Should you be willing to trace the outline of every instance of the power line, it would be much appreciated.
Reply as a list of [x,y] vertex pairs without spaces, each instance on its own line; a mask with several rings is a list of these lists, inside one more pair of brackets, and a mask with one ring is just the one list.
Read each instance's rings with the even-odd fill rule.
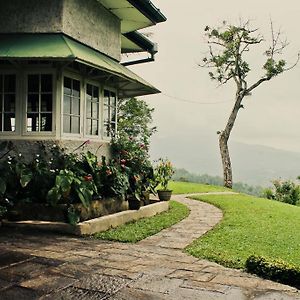
[[164,93],[162,93],[163,96],[179,101],[184,102],[196,104],[205,105],[210,105],[221,104],[229,102],[232,102],[232,100],[228,100],[215,102],[207,102],[195,101],[182,98],[174,96],[169,95]]

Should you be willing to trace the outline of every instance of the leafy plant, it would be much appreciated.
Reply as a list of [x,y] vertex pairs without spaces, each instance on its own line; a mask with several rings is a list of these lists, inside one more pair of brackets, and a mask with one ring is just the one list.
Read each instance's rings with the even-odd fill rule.
[[99,175],[99,179],[101,183],[100,187],[101,193],[104,197],[113,197],[115,196],[121,199],[125,199],[129,186],[129,182],[128,177],[125,171],[116,161],[112,160],[108,163],[106,162],[106,158],[102,156],[102,162],[100,165]]
[[91,202],[93,194],[98,191],[92,180],[92,178],[88,177],[84,177],[76,175],[75,173],[69,170],[61,170],[56,177],[55,182],[55,186],[49,190],[47,197],[48,202],[53,206],[55,206],[61,201],[62,203],[77,202],[76,198],[80,199],[81,203],[87,208]]
[[157,181],[162,187],[163,190],[167,190],[169,181],[170,181],[174,173],[174,169],[171,163],[168,159],[164,159],[160,158],[156,167],[155,168],[155,177]]
[[299,202],[300,198],[300,187],[293,182],[289,180],[285,181],[279,180],[274,180],[273,183],[274,187],[273,191],[272,189],[266,189],[264,192],[264,196],[269,199],[275,200],[286,203],[290,204],[295,205]]
[[152,165],[149,158],[148,150],[147,146],[135,138],[131,137],[119,135],[113,139],[112,144],[112,149],[113,155],[115,159],[115,164],[119,166],[126,174],[128,178],[129,184],[128,191],[128,195],[133,197],[139,201],[143,196],[143,192],[155,192],[151,184],[154,178],[154,174]]

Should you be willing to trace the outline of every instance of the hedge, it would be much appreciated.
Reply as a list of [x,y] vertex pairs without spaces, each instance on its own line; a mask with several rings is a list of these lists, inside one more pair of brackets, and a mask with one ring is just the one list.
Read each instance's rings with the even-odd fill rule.
[[255,274],[263,278],[268,279],[295,287],[299,289],[300,287],[300,267],[287,263],[281,260],[274,260],[260,256],[251,255],[246,261],[246,270],[250,273]]

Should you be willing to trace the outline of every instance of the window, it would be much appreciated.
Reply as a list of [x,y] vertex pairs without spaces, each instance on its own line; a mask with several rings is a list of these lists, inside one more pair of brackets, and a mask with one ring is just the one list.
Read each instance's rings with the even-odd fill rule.
[[99,115],[100,117],[99,108],[99,103],[100,105],[99,96],[99,87],[89,84],[87,84],[86,89],[86,134],[89,135],[98,136],[99,134]]
[[80,134],[80,81],[66,77],[64,77],[64,81],[63,104],[63,132],[65,133]]
[[104,137],[113,137],[116,131],[116,124],[117,120],[116,116],[117,112],[116,110],[117,106],[117,100],[116,93],[113,92],[108,90],[104,90]]
[[16,114],[16,75],[12,74],[4,74],[0,76],[0,132],[15,132],[16,130],[15,120]]
[[27,124],[27,132],[51,132],[52,130],[53,99],[53,79],[51,74],[29,74],[27,80]]

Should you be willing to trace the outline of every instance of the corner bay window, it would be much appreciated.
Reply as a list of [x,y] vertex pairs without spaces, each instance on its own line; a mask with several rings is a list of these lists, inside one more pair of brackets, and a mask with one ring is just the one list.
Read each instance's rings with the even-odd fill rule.
[[52,125],[53,103],[53,79],[51,74],[29,74],[27,78],[27,124],[27,132],[37,132],[52,131]]
[[64,77],[63,101],[63,132],[65,133],[80,134],[80,112],[81,114],[80,107],[80,81],[66,77]]
[[114,136],[116,129],[116,125],[117,119],[116,114],[117,116],[117,101],[116,94],[113,92],[108,90],[104,90],[104,137],[110,137]]
[[16,129],[15,119],[16,115],[16,75],[12,74],[0,74],[0,132],[14,132]]
[[[0,73],[0,132],[2,136],[13,133],[26,136],[27,140],[32,135],[36,136],[59,137],[60,132],[69,138],[73,135],[75,139],[87,137],[88,138],[106,139],[114,136],[117,128],[117,92],[101,87],[101,82],[87,82],[63,75],[59,85],[55,85],[55,77],[58,82],[60,77],[53,75],[57,73],[50,71],[30,71],[22,73],[12,73],[4,72]],[[55,127],[52,120],[59,119],[54,110],[55,107],[61,107],[61,121]],[[57,98],[57,105],[54,105],[57,93],[54,86],[58,86],[58,91],[62,87],[62,97]],[[59,128],[59,132],[55,133],[55,128]]]

